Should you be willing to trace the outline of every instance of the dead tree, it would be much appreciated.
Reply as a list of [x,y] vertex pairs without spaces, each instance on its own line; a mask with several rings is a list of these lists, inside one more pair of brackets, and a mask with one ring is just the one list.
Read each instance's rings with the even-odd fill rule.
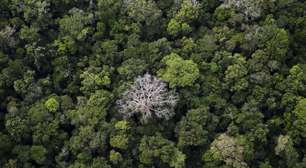
[[151,117],[163,118],[167,120],[171,118],[174,114],[174,109],[178,100],[176,94],[167,90],[167,86],[164,82],[149,74],[146,74],[142,77],[138,77],[130,87],[127,91],[124,92],[121,99],[117,101],[119,107],[119,111],[126,119],[136,114],[140,116],[141,122],[146,123]]

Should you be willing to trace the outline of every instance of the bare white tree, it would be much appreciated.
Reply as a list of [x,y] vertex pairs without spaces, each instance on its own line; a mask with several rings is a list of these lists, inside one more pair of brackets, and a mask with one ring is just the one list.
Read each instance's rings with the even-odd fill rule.
[[128,118],[138,113],[141,117],[141,122],[146,123],[151,117],[163,118],[167,120],[171,118],[174,114],[174,109],[178,100],[176,94],[173,92],[169,92],[167,89],[166,83],[149,74],[146,74],[142,77],[138,77],[126,92],[124,92],[121,99],[116,102],[119,106],[119,112],[123,114],[124,117]]

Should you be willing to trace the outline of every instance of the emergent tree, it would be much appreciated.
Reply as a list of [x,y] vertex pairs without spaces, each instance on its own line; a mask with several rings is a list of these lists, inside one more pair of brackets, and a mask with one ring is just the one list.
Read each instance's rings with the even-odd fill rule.
[[174,114],[174,109],[178,100],[176,95],[174,93],[167,90],[167,85],[161,80],[149,74],[146,74],[142,77],[138,77],[126,92],[124,92],[121,99],[117,101],[119,108],[119,112],[123,114],[123,116],[127,118],[132,116],[135,114],[139,114],[141,117],[141,122],[146,122],[154,116],[158,118],[164,118],[167,120],[171,118]]

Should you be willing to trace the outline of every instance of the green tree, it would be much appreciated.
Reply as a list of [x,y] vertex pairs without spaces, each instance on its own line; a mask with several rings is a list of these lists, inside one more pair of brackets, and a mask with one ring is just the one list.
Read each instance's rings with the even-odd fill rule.
[[42,146],[32,146],[30,150],[31,157],[36,163],[41,164],[46,160],[46,156],[47,150]]
[[153,159],[156,158],[161,159],[159,160],[165,163],[168,163],[170,167],[180,168],[185,166],[185,158],[186,156],[174,146],[174,143],[166,139],[165,139],[159,135],[155,136],[150,136],[152,137],[144,136],[141,140],[141,142],[139,146],[140,155],[139,156],[140,162],[145,164],[152,165],[153,163]]
[[180,4],[180,8],[174,16],[169,22],[167,28],[167,32],[171,35],[176,36],[180,34],[186,34],[191,32],[192,30],[192,26],[191,28],[190,23],[196,19],[198,18],[200,6],[199,3],[195,0],[183,0]]
[[117,164],[119,163],[117,162],[121,162],[123,159],[121,154],[120,153],[113,150],[111,150],[110,153],[109,159],[112,163]]
[[278,155],[282,157],[286,160],[288,168],[289,167],[295,167],[295,165],[299,156],[294,147],[293,144],[292,140],[291,140],[290,136],[286,135],[280,135],[277,139],[277,145],[275,147],[275,151],[276,155]]
[[298,100],[296,105],[293,111],[285,113],[285,116],[287,127],[290,131],[291,134],[293,134],[293,136],[297,136],[297,140],[300,135],[302,138],[306,136],[306,128],[305,130],[306,118],[305,110],[306,106],[306,99],[304,98],[300,98],[302,99]]
[[210,148],[203,156],[204,163],[205,162],[211,162],[215,160],[219,160],[224,162],[227,165],[236,168],[244,168],[248,167],[247,163],[244,160],[244,150],[245,150],[243,146],[239,144],[235,138],[228,135],[224,133],[225,134],[221,134],[211,143]]
[[205,107],[201,107],[199,108],[190,110],[184,118],[177,124],[178,144],[179,147],[198,146],[202,146],[208,144],[209,132],[213,133],[214,131],[214,124],[216,124],[211,121],[215,118],[209,113],[209,108]]
[[86,94],[87,94],[96,90],[102,89],[105,86],[109,85],[111,82],[109,75],[109,73],[107,70],[107,69],[96,68],[94,67],[90,67],[80,75],[80,77],[82,80],[81,82],[82,86],[80,89]]
[[85,40],[85,39],[92,31],[90,25],[91,22],[93,18],[93,15],[91,14],[86,14],[83,10],[75,8],[74,8],[69,11],[69,15],[64,16],[60,21],[59,19],[60,31],[63,36],[69,36],[75,40],[81,40],[79,41]]
[[54,98],[50,98],[45,102],[45,106],[50,112],[54,112],[58,110],[59,109],[59,105],[58,101]]
[[7,158],[7,157],[10,153],[14,145],[14,144],[10,136],[1,132],[0,133],[0,154],[1,158]]
[[165,68],[160,70],[158,73],[161,78],[162,79],[168,82],[170,87],[172,88],[178,86],[184,87],[186,86],[190,86],[196,81],[199,76],[199,72],[198,65],[196,64],[191,60],[186,60],[182,59],[178,54],[172,53],[172,54],[165,56],[162,60],[162,64],[163,62],[166,66]]
[[115,128],[114,131],[111,132],[110,137],[110,145],[115,148],[123,149],[127,149],[129,146],[130,141],[131,137],[131,129],[128,122],[123,120],[124,121],[119,121],[115,124]]
[[224,80],[228,85],[231,89],[229,90],[234,91],[240,91],[248,88],[248,81],[247,77],[248,71],[245,58],[240,55],[234,55],[233,59],[235,60],[233,65],[228,66],[227,70],[225,72],[225,78]]
[[137,0],[133,1],[126,1],[127,5],[127,12],[129,16],[137,22],[144,22],[149,26],[156,24],[156,23],[160,18],[162,14],[160,9],[159,9],[154,1],[150,0]]

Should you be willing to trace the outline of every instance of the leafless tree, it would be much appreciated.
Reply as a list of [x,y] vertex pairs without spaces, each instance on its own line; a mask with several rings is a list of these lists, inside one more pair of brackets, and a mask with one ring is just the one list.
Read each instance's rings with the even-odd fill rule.
[[151,117],[163,118],[167,120],[171,118],[174,114],[174,109],[178,100],[176,94],[173,92],[169,92],[167,89],[166,83],[149,74],[146,74],[142,77],[138,77],[126,92],[124,92],[121,99],[116,102],[119,106],[119,112],[123,114],[124,117],[128,118],[138,113],[141,117],[141,122],[146,123]]

